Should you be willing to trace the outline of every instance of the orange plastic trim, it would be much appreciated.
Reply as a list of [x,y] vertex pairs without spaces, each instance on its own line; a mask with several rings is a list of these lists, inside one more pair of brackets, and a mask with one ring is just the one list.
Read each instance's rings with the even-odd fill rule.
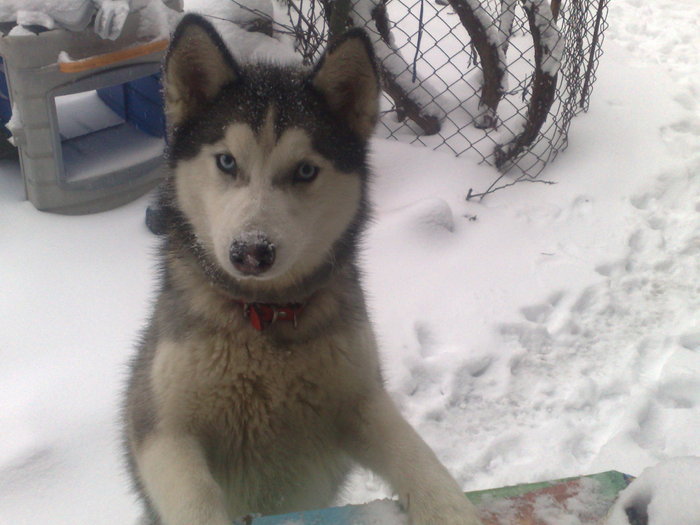
[[65,62],[59,63],[59,70],[64,73],[76,73],[107,66],[111,64],[165,50],[168,45],[168,39],[163,39],[138,46],[128,48],[72,62]]

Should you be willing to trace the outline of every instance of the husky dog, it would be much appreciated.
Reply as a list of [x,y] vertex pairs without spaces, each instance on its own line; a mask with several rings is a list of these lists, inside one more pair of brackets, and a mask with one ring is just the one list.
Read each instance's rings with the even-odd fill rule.
[[361,30],[352,30],[333,44],[313,70],[238,65],[212,26],[197,15],[186,15],[175,32],[164,68],[164,87],[170,134],[169,159],[172,170],[159,195],[166,230],[161,251],[162,281],[154,312],[132,366],[124,413],[128,463],[136,489],[146,506],[144,523],[164,525],[230,525],[234,518],[253,513],[274,514],[328,506],[333,500],[354,461],[371,469],[389,482],[415,525],[479,525],[473,508],[445,468],[398,411],[383,386],[375,340],[368,318],[356,264],[358,237],[368,217],[366,146],[378,116],[379,85],[371,43]]

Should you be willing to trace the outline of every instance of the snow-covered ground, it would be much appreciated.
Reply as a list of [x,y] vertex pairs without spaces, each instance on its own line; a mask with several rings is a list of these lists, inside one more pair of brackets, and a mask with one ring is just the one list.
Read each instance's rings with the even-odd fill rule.
[[[389,387],[398,404],[467,491],[613,469],[636,475],[653,466],[621,497],[621,503],[649,507],[650,525],[699,525],[700,458],[700,431],[700,41],[698,0],[615,0],[611,5],[605,49],[589,113],[573,121],[569,147],[543,175],[557,185],[519,184],[475,203],[464,200],[468,188],[485,188],[495,175],[491,169],[444,154],[377,138],[373,144],[375,223],[367,234],[363,262],[370,305],[382,350]],[[154,287],[154,238],[142,225],[146,198],[109,212],[79,218],[39,213],[25,201],[17,164],[0,160],[0,524],[122,524],[134,522],[138,508],[129,492],[120,454],[117,409],[128,356],[148,310]],[[370,473],[357,472],[339,502],[362,502],[387,495],[385,486]],[[621,507],[612,514],[611,525],[626,523]]]

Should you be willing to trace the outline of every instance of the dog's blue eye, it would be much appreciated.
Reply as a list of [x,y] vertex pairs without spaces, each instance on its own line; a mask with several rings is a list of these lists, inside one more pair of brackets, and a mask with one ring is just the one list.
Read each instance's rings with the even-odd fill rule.
[[216,157],[216,162],[218,169],[226,173],[231,175],[235,175],[237,171],[237,164],[235,159],[232,155],[228,154],[217,154]]
[[301,162],[297,167],[294,176],[294,182],[310,182],[314,180],[318,174],[319,168],[311,164],[305,162]]

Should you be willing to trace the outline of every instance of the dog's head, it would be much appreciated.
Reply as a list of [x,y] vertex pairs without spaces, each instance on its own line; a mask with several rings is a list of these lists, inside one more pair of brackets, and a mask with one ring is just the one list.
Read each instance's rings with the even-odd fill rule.
[[164,88],[170,137],[169,159],[174,172],[170,182],[172,198],[209,268],[248,292],[288,288],[325,273],[355,244],[355,238],[366,214],[367,142],[378,116],[379,83],[371,43],[362,30],[352,30],[332,44],[312,71],[267,65],[241,66],[234,60],[214,28],[200,16],[187,15],[176,29],[165,63]]

